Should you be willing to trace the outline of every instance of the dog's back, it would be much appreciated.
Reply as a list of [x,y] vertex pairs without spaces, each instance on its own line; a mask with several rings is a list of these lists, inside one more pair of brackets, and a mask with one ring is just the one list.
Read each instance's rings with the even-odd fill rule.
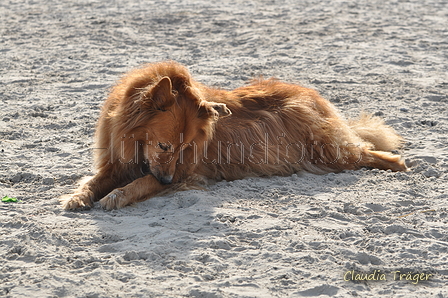
[[[380,119],[364,116],[358,121],[351,121],[350,125],[340,117],[334,106],[313,90],[292,84],[287,84],[274,79],[264,80],[253,80],[251,85],[226,92],[208,89],[208,97],[226,104],[233,113],[231,117],[222,119],[217,123],[214,138],[208,145],[205,162],[198,169],[208,176],[215,175],[216,179],[234,180],[249,176],[287,175],[303,170],[315,173],[337,172],[346,169],[356,169],[362,166],[369,166],[370,158],[366,150],[371,149],[392,151],[400,146],[401,138],[394,130],[383,123],[379,123]],[[403,164],[393,169],[404,168]]]

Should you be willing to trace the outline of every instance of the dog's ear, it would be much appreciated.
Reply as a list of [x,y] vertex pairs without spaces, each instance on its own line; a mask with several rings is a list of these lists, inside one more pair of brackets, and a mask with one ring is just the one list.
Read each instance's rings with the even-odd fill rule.
[[175,100],[174,95],[172,91],[172,83],[169,77],[163,77],[157,84],[146,92],[143,96],[143,100],[148,104],[158,110],[164,111],[174,104]]
[[200,107],[198,111],[198,117],[201,118],[205,119],[209,117],[212,115],[217,119],[221,117],[224,117],[229,116],[233,113],[227,108],[226,104],[220,103],[211,102],[207,102],[206,104],[200,106]]
[[212,106],[213,109],[218,113],[219,117],[224,117],[229,116],[233,113],[227,108],[226,104],[220,103],[213,103]]

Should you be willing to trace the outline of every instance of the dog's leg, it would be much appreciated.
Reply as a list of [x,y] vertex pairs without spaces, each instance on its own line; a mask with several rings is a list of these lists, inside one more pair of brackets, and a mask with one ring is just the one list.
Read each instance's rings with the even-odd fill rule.
[[116,187],[117,187],[117,183],[116,179],[112,179],[109,173],[100,172],[100,173],[81,182],[80,187],[76,190],[74,194],[68,195],[61,197],[61,202],[64,209],[69,210],[85,210],[89,209],[93,207],[93,202],[100,200],[102,197]]
[[370,167],[377,168],[382,170],[403,171],[409,171],[405,164],[404,158],[399,155],[395,155],[388,152],[378,151],[373,151],[365,149],[364,153],[358,165],[361,167]]
[[169,185],[162,185],[153,175],[148,175],[137,179],[123,187],[115,189],[99,201],[102,207],[107,210],[118,209],[129,205],[134,203],[143,201],[148,199],[153,196],[170,187]]

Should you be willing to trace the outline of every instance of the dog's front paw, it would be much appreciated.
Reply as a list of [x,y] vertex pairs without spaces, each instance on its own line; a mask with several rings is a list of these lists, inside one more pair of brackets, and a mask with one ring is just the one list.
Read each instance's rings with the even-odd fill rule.
[[60,198],[60,201],[62,204],[63,209],[68,210],[87,210],[92,209],[93,205],[91,197],[88,193],[77,193],[79,194],[66,195]]
[[124,207],[128,205],[129,201],[125,196],[123,191],[119,189],[115,189],[102,199],[100,201],[101,206],[106,210],[119,209]]

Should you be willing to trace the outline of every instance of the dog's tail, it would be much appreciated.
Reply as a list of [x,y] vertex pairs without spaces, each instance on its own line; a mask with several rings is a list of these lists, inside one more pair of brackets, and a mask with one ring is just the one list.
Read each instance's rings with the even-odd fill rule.
[[382,118],[363,112],[358,119],[349,120],[349,124],[352,129],[365,141],[371,143],[373,146],[372,150],[381,151],[391,151],[399,149],[402,145],[404,140],[393,128],[385,124],[384,120]]

